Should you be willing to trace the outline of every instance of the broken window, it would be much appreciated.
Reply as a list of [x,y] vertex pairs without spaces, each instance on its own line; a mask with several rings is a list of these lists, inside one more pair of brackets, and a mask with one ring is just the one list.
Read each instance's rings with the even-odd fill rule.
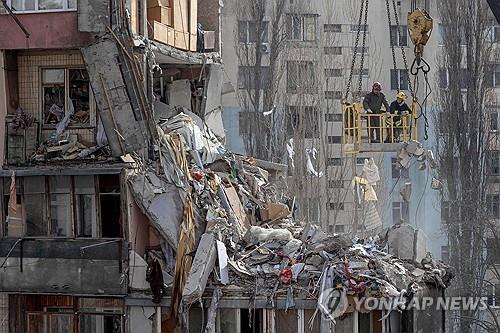
[[47,209],[45,177],[26,177],[23,179],[24,195],[24,205],[26,232],[26,236],[47,236],[48,232],[47,217]]
[[392,202],[393,222],[394,224],[398,224],[402,222],[403,221],[407,223],[409,223],[409,206],[408,202],[403,201],[401,202]]
[[120,179],[119,175],[105,175],[99,177],[99,190],[100,210],[101,236],[104,238],[116,238],[121,237],[121,214],[120,191]]
[[95,191],[94,176],[75,176],[75,201],[76,217],[77,237],[97,237],[96,218],[96,208]]
[[91,104],[90,83],[87,71],[82,68],[60,68],[56,69],[42,69],[43,121],[44,125],[56,125],[63,121],[69,126],[79,126],[90,125],[91,119]]
[[[95,176],[58,176],[20,177],[16,178],[17,191],[16,200],[9,205],[10,193],[10,177],[4,177],[3,182],[3,209],[4,216],[3,235],[7,237],[21,237],[25,236],[38,237],[102,237],[117,238],[122,237],[121,203],[120,180],[119,175],[107,175],[99,177],[99,186],[96,185]],[[14,203],[17,211],[13,212]]]
[[16,181],[16,199],[11,202],[10,197],[11,177],[3,179],[3,197],[5,224],[3,234],[8,237],[22,237],[24,234],[24,225],[22,213],[22,190],[19,181]]
[[[240,309],[240,333],[263,333],[263,314],[262,310],[258,309]],[[277,330],[278,333],[282,331]]]
[[50,208],[50,236],[59,237],[66,237],[70,235],[72,230],[71,225],[72,218],[71,217],[72,210],[71,209],[71,193],[70,176],[54,176],[49,178]]
[[317,138],[319,135],[319,131],[318,112],[316,108],[312,106],[286,106],[287,116],[287,135],[292,136],[296,133],[303,133],[304,138]]

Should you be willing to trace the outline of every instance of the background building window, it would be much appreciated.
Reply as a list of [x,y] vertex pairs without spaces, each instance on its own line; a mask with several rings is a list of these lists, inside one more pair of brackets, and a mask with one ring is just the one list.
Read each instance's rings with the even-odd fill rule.
[[344,210],[344,203],[329,203],[328,205],[328,209],[331,210]]
[[404,179],[409,178],[409,169],[402,168],[400,164],[397,159],[398,158],[391,158],[391,168],[392,178],[395,179]]
[[292,136],[296,133],[302,133],[305,138],[317,138],[319,134],[318,111],[314,107],[310,106],[286,106],[287,112],[287,135]]
[[500,175],[500,151],[489,151],[488,154],[488,170],[490,175],[496,176]]
[[342,91],[325,91],[325,99],[338,100],[342,99],[342,95],[343,95]]
[[342,77],[343,75],[342,69],[336,69],[329,68],[325,69],[325,76],[328,77]]
[[393,223],[396,224],[400,223],[403,221],[407,223],[409,223],[409,206],[408,202],[403,201],[401,202],[394,202],[392,203]]
[[342,136],[328,136],[328,143],[331,144],[341,144],[342,142]]
[[441,260],[446,263],[450,262],[449,261],[449,246],[441,246]]
[[408,34],[407,27],[408,26],[404,25],[397,26],[394,25],[390,27],[390,42],[392,46],[408,46]]
[[[238,89],[248,89],[250,90],[257,89],[256,82],[256,72],[254,66],[239,66],[238,71]],[[260,80],[259,89],[266,89],[269,81],[269,66],[261,66]]]
[[287,33],[289,40],[298,41],[316,41],[316,35],[317,15],[313,14],[289,14],[287,17]]
[[355,25],[351,25],[351,32],[356,32],[358,31],[358,27],[361,32],[365,31],[368,32],[369,30],[369,25],[360,25],[362,26]]
[[342,55],[342,47],[324,47],[324,54],[327,55]]
[[341,166],[342,164],[342,158],[328,158],[327,162],[328,166]]
[[497,109],[492,109],[489,113],[490,119],[489,117],[490,123],[490,131],[493,132],[498,132],[499,130],[499,119],[500,121],[499,112]]
[[258,22],[252,21],[238,21],[238,41],[241,43],[256,43],[259,41],[257,31],[258,23],[261,23],[262,29],[261,33],[262,35],[260,42],[265,43],[269,42],[268,32],[269,26],[269,22],[267,21]]
[[324,24],[324,32],[342,32],[342,25],[340,24]]
[[405,69],[391,69],[391,90],[408,90],[408,71]]
[[486,198],[487,200],[487,206],[490,219],[491,218],[495,219],[499,219],[500,217],[500,196],[497,194],[488,194]]
[[329,188],[344,188],[344,180],[340,179],[336,179],[332,180],[329,180]]
[[342,114],[332,113],[326,113],[325,116],[325,121],[328,122],[342,122],[343,120],[343,116]]
[[290,93],[316,93],[316,82],[314,62],[310,61],[287,61],[287,92]]

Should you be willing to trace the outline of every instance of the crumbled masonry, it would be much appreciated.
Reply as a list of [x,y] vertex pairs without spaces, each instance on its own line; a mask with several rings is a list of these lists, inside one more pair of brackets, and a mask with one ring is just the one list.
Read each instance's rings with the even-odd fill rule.
[[[273,184],[272,171],[259,168],[255,159],[238,156],[227,151],[208,127],[201,127],[196,115],[181,113],[161,121],[158,130],[161,142],[158,165],[148,165],[131,178],[130,186],[137,201],[171,248],[190,256],[193,260],[166,273],[175,276],[184,276],[186,283],[180,280],[169,293],[179,295],[177,288],[183,288],[178,314],[180,319],[189,306],[203,297],[210,297],[221,292],[221,297],[265,298],[272,307],[276,299],[286,299],[287,308],[295,305],[295,299],[318,300],[318,309],[323,308],[319,294],[328,287],[340,290],[343,297],[368,296],[383,298],[414,294],[429,285],[434,288],[447,288],[452,278],[449,267],[428,257],[423,258],[414,251],[421,251],[415,230],[405,223],[382,231],[379,219],[366,232],[372,232],[371,237],[350,239],[343,235],[325,233],[317,226],[293,219],[293,199]],[[152,203],[158,200],[173,203],[167,195],[180,196],[186,202],[192,202],[195,219],[188,224],[195,229],[195,253],[186,253],[185,244],[175,239],[173,231],[184,233],[181,207],[177,207],[179,214],[173,212],[171,219],[159,216]],[[366,168],[370,169],[370,179],[357,180],[369,186],[380,179],[372,161],[367,161]],[[393,240],[407,233],[415,242],[414,248],[407,248]],[[410,143],[406,149],[411,155],[420,155],[420,144]],[[400,251],[405,260],[389,254],[387,250],[393,253]],[[141,193],[139,184],[145,184],[148,193]],[[170,191],[168,186],[176,186],[179,193]],[[172,144],[172,138],[180,138],[177,145]],[[337,311],[332,320],[343,314]]]

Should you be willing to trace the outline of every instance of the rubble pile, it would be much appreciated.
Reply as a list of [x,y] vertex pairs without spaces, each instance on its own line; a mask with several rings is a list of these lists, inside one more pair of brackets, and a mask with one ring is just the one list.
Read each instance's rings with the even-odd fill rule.
[[[390,229],[366,239],[351,239],[343,235],[325,233],[319,227],[294,218],[295,202],[270,179],[270,172],[258,166],[255,159],[235,155],[228,152],[196,115],[183,112],[171,118],[162,120],[158,128],[160,140],[158,164],[146,166],[129,180],[137,202],[156,227],[168,245],[162,247],[168,274],[175,276],[172,291],[175,310],[184,308],[205,296],[212,297],[208,290],[234,297],[266,298],[271,305],[278,298],[286,299],[287,308],[294,306],[294,298],[318,300],[318,308],[321,308],[321,292],[330,289],[341,291],[344,298],[349,296],[398,297],[406,293],[414,293],[427,284],[446,289],[452,277],[447,266],[426,256],[421,262],[400,259],[384,252]],[[178,257],[174,269],[175,253],[190,256],[190,252],[196,252],[188,263]],[[191,243],[179,239],[189,239],[194,235],[194,250]]]

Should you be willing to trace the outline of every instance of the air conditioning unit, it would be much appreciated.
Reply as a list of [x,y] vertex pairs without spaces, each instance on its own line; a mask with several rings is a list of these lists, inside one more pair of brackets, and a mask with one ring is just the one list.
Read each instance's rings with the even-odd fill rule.
[[266,54],[268,54],[270,51],[270,47],[269,43],[262,43],[260,47],[261,53]]

